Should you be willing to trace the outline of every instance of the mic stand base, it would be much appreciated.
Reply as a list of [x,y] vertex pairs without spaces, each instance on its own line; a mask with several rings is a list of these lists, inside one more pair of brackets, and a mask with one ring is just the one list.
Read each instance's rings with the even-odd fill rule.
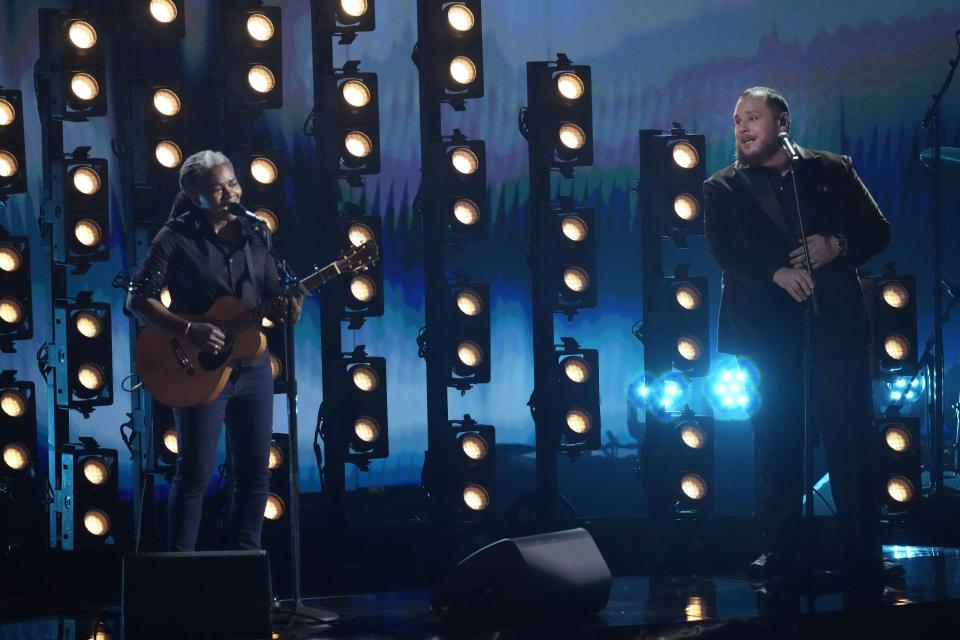
[[848,583],[848,577],[839,572],[823,569],[813,570],[808,567],[798,575],[781,576],[763,580],[747,581],[749,586],[755,590],[767,588],[780,589],[788,588],[798,595],[810,596],[834,591]]
[[271,609],[271,618],[275,625],[283,625],[311,626],[318,625],[330,626],[340,621],[340,616],[334,612],[324,609],[306,606],[300,601],[280,601]]
[[[297,448],[299,439],[298,434],[297,404],[298,392],[295,363],[294,320],[288,303],[285,313],[284,332],[284,353],[287,365],[286,397],[287,403],[288,435],[290,439],[289,459],[290,517],[290,562],[292,599],[288,601],[277,601],[271,612],[272,621],[277,625],[287,627],[300,626],[322,631],[340,620],[340,615],[327,610],[305,606],[300,597],[301,578],[300,571],[300,523],[299,500],[300,492]],[[274,252],[274,257],[278,263],[278,269],[285,281],[285,290],[292,282],[296,282],[296,275],[288,267],[287,263]]]

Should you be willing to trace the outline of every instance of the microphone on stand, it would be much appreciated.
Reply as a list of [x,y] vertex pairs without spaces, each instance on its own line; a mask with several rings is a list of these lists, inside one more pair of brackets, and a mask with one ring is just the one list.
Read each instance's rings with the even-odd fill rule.
[[[303,284],[299,282],[295,273],[290,267],[286,259],[281,256],[271,242],[270,243],[265,235],[264,240],[267,244],[269,253],[274,259],[277,265],[278,271],[285,279],[285,284],[292,284],[302,292],[305,296],[310,293]],[[230,212],[239,217],[249,217],[257,221],[261,226],[265,234],[269,234],[265,223],[261,218],[238,203],[228,203],[227,208]]]
[[[799,194],[797,190],[796,171],[796,164],[800,159],[800,148],[791,138],[788,132],[783,131],[778,134],[778,140],[781,147],[791,161],[790,172],[793,189],[798,225],[802,238],[806,238],[807,236],[802,215],[800,211],[800,201]],[[806,242],[803,242],[804,252],[804,263],[808,274],[811,274],[812,268]],[[814,315],[819,315],[819,309],[815,291],[811,297],[811,304]]]
[[255,219],[259,221],[261,220],[258,216],[244,207],[238,203],[230,203],[226,206],[230,212],[239,217],[248,216]]
[[788,132],[780,132],[778,135],[778,140],[781,147],[790,159],[792,161],[796,161],[800,159],[800,153],[799,148],[790,136]]

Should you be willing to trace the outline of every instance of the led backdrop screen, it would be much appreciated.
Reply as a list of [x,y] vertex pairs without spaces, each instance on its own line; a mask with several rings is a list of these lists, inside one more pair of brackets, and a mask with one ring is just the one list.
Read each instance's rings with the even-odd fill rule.
[[[674,121],[707,137],[707,174],[726,166],[733,157],[732,110],[741,89],[765,84],[782,90],[791,102],[794,138],[805,146],[847,153],[894,228],[889,249],[866,267],[877,270],[890,261],[918,278],[920,344],[931,329],[932,240],[928,172],[920,163],[920,151],[929,146],[929,133],[919,124],[957,46],[952,33],[960,26],[960,9],[952,2],[880,0],[837,3],[821,0],[793,3],[752,0],[622,1],[486,0],[483,5],[485,98],[471,102],[463,114],[444,109],[444,131],[456,128],[486,141],[492,223],[490,240],[451,258],[451,271],[461,265],[477,280],[490,282],[492,303],[492,381],[465,394],[450,393],[450,417],[466,414],[497,428],[498,443],[533,444],[535,434],[527,403],[533,385],[529,277],[527,265],[527,146],[517,129],[517,113],[526,100],[525,63],[566,53],[575,63],[592,65],[595,162],[570,180],[554,180],[555,190],[597,210],[599,304],[571,321],[558,316],[555,333],[600,350],[602,419],[608,459],[636,456],[636,431],[628,428],[630,386],[642,376],[643,348],[630,329],[641,318],[639,237],[635,195],[639,129],[669,128]],[[348,487],[417,483],[426,442],[425,365],[417,355],[416,335],[424,323],[421,222],[412,206],[419,184],[418,72],[409,57],[416,39],[415,3],[411,0],[377,2],[377,28],[349,46],[335,46],[336,61],[362,60],[362,70],[379,73],[382,173],[367,178],[364,189],[344,189],[344,194],[384,220],[385,315],[344,336],[345,351],[364,343],[369,353],[387,358],[390,420],[390,458],[372,463],[370,473],[348,471]],[[36,338],[18,344],[18,353],[0,356],[21,378],[36,380],[41,423],[46,394],[33,355],[49,337],[49,260],[36,226],[41,198],[40,130],[33,84],[33,65],[38,56],[37,8],[69,3],[0,1],[0,85],[24,91],[30,192],[10,199],[0,215],[10,231],[32,237]],[[316,214],[314,142],[302,132],[312,105],[309,2],[280,0],[283,10],[284,108],[264,113],[261,121],[289,172],[284,189],[291,226]],[[119,436],[130,398],[118,385],[129,374],[127,325],[119,319],[125,293],[109,286],[115,274],[132,266],[122,247],[119,203],[114,192],[112,260],[94,266],[77,282],[114,306],[115,404],[96,410],[87,421],[75,415],[71,433],[95,436],[102,445],[124,449]],[[301,461],[304,490],[319,491],[319,475],[310,447],[321,394],[318,303],[312,302],[297,330]],[[196,95],[203,96],[209,77],[211,2],[187,1],[187,36],[182,49],[184,69]],[[944,275],[960,281],[959,169],[944,180]],[[117,133],[112,116],[65,127],[65,148],[90,144],[95,155],[107,158]],[[731,419],[717,424],[734,439],[725,450],[720,434],[718,473],[752,462],[747,422]],[[947,402],[955,401],[960,373],[960,330],[946,325]],[[960,147],[960,85],[943,104],[943,139],[946,146]],[[710,276],[712,305],[719,301],[719,274],[699,239],[693,238],[691,272]],[[316,262],[309,238],[283,247],[293,265],[305,272]],[[121,485],[129,498],[130,457],[121,455]],[[275,413],[276,429],[285,429],[285,406],[278,396]],[[196,140],[203,140],[205,121],[187,123]],[[699,397],[691,397],[694,408],[708,408]]]

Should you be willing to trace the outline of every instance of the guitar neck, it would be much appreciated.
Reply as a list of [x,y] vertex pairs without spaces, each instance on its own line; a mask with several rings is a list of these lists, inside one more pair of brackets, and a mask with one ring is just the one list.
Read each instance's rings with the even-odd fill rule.
[[[246,324],[259,324],[262,318],[275,312],[281,308],[284,296],[278,296],[264,302],[232,320],[223,327],[229,331]],[[338,276],[340,272],[337,268],[337,263],[334,262],[314,272],[297,282],[298,287],[309,293]]]

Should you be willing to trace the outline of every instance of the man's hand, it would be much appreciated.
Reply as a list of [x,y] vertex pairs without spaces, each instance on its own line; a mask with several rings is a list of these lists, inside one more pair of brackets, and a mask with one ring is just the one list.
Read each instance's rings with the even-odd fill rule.
[[773,276],[773,281],[787,292],[792,298],[798,302],[803,302],[813,293],[814,283],[810,276],[806,271],[793,268],[782,267],[775,272]]
[[[838,257],[840,250],[832,236],[825,236],[820,234],[808,235],[805,242],[810,256],[811,266],[814,269],[818,269],[828,264]],[[802,245],[790,253],[791,266],[798,269],[804,269],[804,251]]]

